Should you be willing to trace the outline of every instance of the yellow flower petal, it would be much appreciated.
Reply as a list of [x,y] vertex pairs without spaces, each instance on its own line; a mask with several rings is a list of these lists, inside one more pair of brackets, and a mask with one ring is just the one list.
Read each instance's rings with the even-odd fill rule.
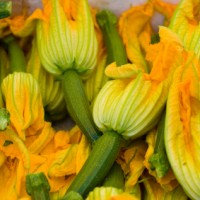
[[67,149],[61,150],[56,152],[55,157],[55,159],[49,168],[48,173],[49,176],[52,177],[59,177],[67,175],[74,174],[76,171],[76,159],[75,159],[77,154],[78,146],[77,144],[72,144],[74,145],[70,145]]
[[176,9],[170,24],[169,28],[171,29],[178,34],[182,41],[186,50],[191,50],[195,52],[198,56],[199,57],[200,56],[199,43],[198,45],[200,30],[200,25],[199,20],[200,14],[200,8],[199,1],[197,0],[181,0]]
[[140,69],[134,64],[129,64],[121,65],[120,67],[116,65],[115,61],[114,63],[112,63],[106,67],[105,72],[105,73],[108,77],[116,79],[125,78],[135,78],[141,70],[142,69]]
[[124,165],[123,169],[126,175],[125,191],[130,193],[131,192],[133,187],[135,186],[138,181],[139,178],[143,172],[145,168],[145,167],[143,163],[144,161],[144,157],[146,150],[147,147],[144,141],[139,140],[134,142],[133,142],[129,148],[124,152],[125,165]]
[[200,161],[199,156],[199,151],[200,141],[198,136],[199,128],[199,119],[200,97],[199,90],[200,86],[199,82],[200,74],[199,65],[200,67],[199,59],[193,54],[189,54],[183,66],[177,69],[176,73],[174,75],[174,80],[169,92],[167,104],[166,126],[165,131],[165,144],[168,157],[173,170],[177,179],[190,198],[199,199],[200,189],[198,182],[200,181],[199,170]]
[[56,133],[54,137],[54,141],[55,147],[57,149],[63,149],[67,147],[67,145],[69,145],[70,140],[70,136],[68,131],[61,130],[57,132]]
[[44,125],[44,110],[43,108],[41,96],[38,85],[35,79],[29,74],[20,72],[16,72],[16,73],[8,75],[3,81],[2,84],[2,89],[4,97],[5,97],[6,105],[7,110],[10,112],[11,125],[17,130],[17,132],[22,139],[25,140],[26,136],[26,131],[28,128],[32,128],[36,131],[41,129]]
[[[148,27],[151,24],[148,24],[152,15],[153,15],[153,5],[150,3],[148,3],[143,5],[132,7],[121,15],[119,21],[119,31],[125,45],[128,57],[131,62],[134,63],[142,69],[147,72],[149,71],[147,61],[146,63],[145,56],[142,51],[139,40],[138,41],[139,36],[146,26]],[[150,43],[150,35],[152,31],[151,29],[149,34],[148,43]]]
[[177,200],[175,199],[187,200],[188,198],[184,191],[183,190],[179,185],[172,190],[170,191],[166,191],[161,187],[159,183],[158,184],[154,178],[150,176],[145,174],[142,178],[144,186],[145,191],[144,192],[144,199],[153,199],[151,200],[158,199],[162,199]]
[[82,137],[78,147],[76,158],[76,173],[78,173],[84,164],[88,157],[90,153],[91,149],[90,145],[88,141],[84,135],[82,135]]
[[7,22],[12,33],[14,35],[18,37],[25,37],[29,36],[35,31],[36,23],[37,19],[40,19],[42,15],[41,10],[37,9],[29,16],[27,16],[26,12],[22,13],[22,15],[18,15],[12,18],[8,18],[7,21]]
[[46,145],[51,141],[54,136],[55,132],[51,126],[51,123],[47,122],[45,122],[43,129],[41,131],[38,136],[32,143],[28,148],[29,152],[32,153],[39,154]]

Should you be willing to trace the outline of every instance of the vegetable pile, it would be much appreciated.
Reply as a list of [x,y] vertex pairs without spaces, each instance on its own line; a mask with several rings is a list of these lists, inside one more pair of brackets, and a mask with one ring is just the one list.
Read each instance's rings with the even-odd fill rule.
[[[10,16],[11,5],[6,2],[0,3],[0,189],[0,195],[3,200],[36,200],[40,199],[49,200],[111,200],[200,199],[200,175],[199,171],[200,161],[199,153],[200,99],[199,89],[200,71],[200,28],[199,24],[200,10],[200,0],[181,0],[177,5],[158,0],[150,0],[141,5],[131,7],[118,17],[108,10],[101,10],[90,6],[87,0],[42,0],[43,7],[29,14],[26,7],[20,15]],[[163,24],[154,28],[151,22],[157,12],[164,16]],[[64,121],[64,129],[56,125]],[[67,124],[70,119],[74,122],[70,128]]]

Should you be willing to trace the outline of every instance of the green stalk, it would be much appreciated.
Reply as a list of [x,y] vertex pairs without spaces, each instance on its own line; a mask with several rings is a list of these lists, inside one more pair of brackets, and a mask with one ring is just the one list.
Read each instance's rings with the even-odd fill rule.
[[109,64],[113,62],[116,62],[117,66],[119,66],[127,63],[128,62],[124,45],[120,36],[117,29],[117,17],[111,12],[107,10],[104,10],[100,12],[96,15],[97,21],[102,31],[106,47],[107,51],[107,56],[108,54],[107,60],[107,64]]
[[164,141],[164,137],[165,121],[165,111],[164,111],[159,122],[158,127],[154,152],[150,158],[149,157],[149,162],[151,165],[151,169],[156,171],[157,176],[160,178],[162,178],[168,171],[170,167],[168,159],[166,153]]
[[67,193],[71,191],[77,192],[78,193],[84,197],[95,187],[101,182],[102,182],[114,163],[116,158],[118,155],[120,148],[121,148],[122,138],[118,133],[112,132],[107,132],[102,135],[95,143],[93,149],[81,170],[80,171],[77,175],[67,191]]
[[62,78],[62,84],[64,96],[66,103],[67,109],[70,115],[79,127],[83,133],[88,139],[91,143],[98,139],[100,135],[94,123],[93,119],[89,105],[88,99],[87,99],[84,88],[83,83],[80,77],[75,70],[67,70],[64,74]]
[[26,177],[26,189],[27,193],[31,196],[32,200],[50,200],[50,194],[49,196],[50,186],[46,177],[43,173],[39,173],[37,174],[28,174]]
[[5,18],[10,16],[12,12],[12,1],[3,1],[1,2],[0,3],[0,19]]
[[23,51],[19,45],[16,40],[13,36],[7,36],[7,37],[3,39],[3,41],[5,44],[7,49],[10,62],[10,68],[12,73],[15,72],[26,72],[26,61],[25,56]]

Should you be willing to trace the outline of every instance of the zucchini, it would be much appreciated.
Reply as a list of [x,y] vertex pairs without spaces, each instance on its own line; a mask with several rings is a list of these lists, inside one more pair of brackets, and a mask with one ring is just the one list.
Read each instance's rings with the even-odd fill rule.
[[73,191],[78,193],[84,197],[86,197],[89,192],[100,183],[102,182],[111,168],[117,157],[120,150],[123,139],[122,138],[119,134],[113,131],[111,131],[103,134],[94,144],[93,150],[92,151],[81,170],[80,171],[77,175],[68,189],[67,192]]
[[62,81],[63,92],[68,112],[72,118],[76,123],[79,127],[83,133],[91,143],[98,139],[100,135],[94,123],[89,104],[84,88],[83,83],[80,77],[76,71],[72,69],[71,70],[67,70],[64,74],[61,81]]

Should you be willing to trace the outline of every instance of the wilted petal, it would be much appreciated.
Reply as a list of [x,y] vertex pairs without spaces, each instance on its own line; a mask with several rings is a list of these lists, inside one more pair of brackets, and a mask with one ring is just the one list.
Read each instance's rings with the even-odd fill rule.
[[176,200],[178,199],[183,200],[187,200],[188,198],[181,186],[179,186],[179,185],[172,190],[171,191],[167,191],[162,188],[159,183],[157,183],[155,179],[152,177],[148,175],[143,175],[142,178],[144,186],[145,191],[144,192],[144,199],[153,199],[151,200],[158,199],[163,199]]
[[150,41],[152,30],[151,30],[146,27],[150,26],[150,18],[152,17],[153,13],[153,5],[150,3],[148,3],[143,5],[132,7],[121,15],[119,21],[119,31],[125,45],[127,53],[127,55],[131,62],[134,63],[142,69],[147,72],[149,71],[147,62],[146,62],[144,54],[140,44],[139,37],[142,32],[146,30],[145,29],[150,31],[148,35],[149,35],[149,38],[147,38],[149,44],[151,42]]

